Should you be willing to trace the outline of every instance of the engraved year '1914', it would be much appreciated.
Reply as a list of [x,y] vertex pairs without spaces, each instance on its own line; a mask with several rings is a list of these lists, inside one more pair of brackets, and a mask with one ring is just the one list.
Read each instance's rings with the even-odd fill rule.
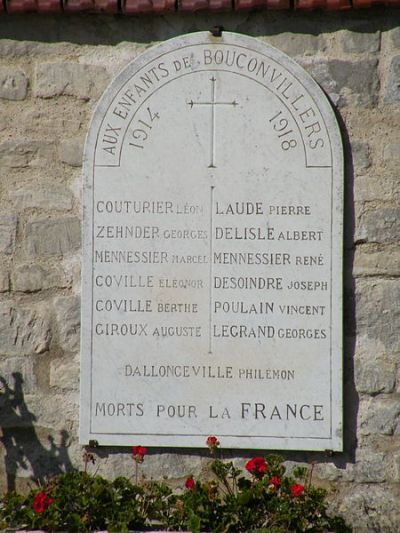
[[144,149],[144,144],[147,140],[153,127],[152,124],[154,121],[159,119],[159,112],[154,112],[147,106],[147,114],[145,117],[138,119],[132,132],[131,135],[136,142],[130,142],[129,145],[137,148]]
[[282,150],[287,151],[297,146],[297,142],[294,136],[293,129],[290,128],[288,119],[282,116],[282,111],[279,112],[269,119],[269,121],[272,125],[277,135],[280,140]]

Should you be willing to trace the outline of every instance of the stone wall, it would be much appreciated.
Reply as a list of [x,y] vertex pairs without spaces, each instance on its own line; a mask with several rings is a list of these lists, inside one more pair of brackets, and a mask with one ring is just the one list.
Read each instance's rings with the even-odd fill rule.
[[[331,504],[361,531],[400,531],[400,375],[398,371],[400,328],[400,203],[400,11],[370,10],[342,14],[277,12],[178,15],[126,18],[91,16],[52,17],[42,16],[0,16],[0,376],[2,387],[0,418],[3,445],[0,452],[0,477],[3,488],[29,486],[31,477],[40,478],[67,468],[82,466],[82,450],[77,440],[79,393],[81,163],[84,139],[96,101],[115,74],[149,45],[183,33],[210,29],[214,24],[267,41],[293,57],[311,73],[327,93],[336,108],[345,143],[346,166],[344,326],[345,332],[345,453],[332,456],[319,453],[285,453],[288,463],[317,461],[316,474],[322,484],[336,489]],[[142,466],[145,475],[157,477],[167,475],[178,483],[189,472],[200,476],[206,455],[178,450],[154,450]],[[132,471],[132,460],[127,448],[100,449],[96,468],[103,475],[114,476]],[[244,453],[235,460],[243,463]]]

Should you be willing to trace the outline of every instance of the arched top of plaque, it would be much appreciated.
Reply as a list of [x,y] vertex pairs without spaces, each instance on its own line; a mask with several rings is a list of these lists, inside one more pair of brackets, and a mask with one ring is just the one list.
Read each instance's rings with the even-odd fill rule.
[[[262,123],[265,131],[272,124],[270,115],[262,116],[262,108],[253,116],[245,104],[252,104],[252,92],[256,100],[261,97],[281,113],[274,124],[276,131],[288,120],[293,133],[292,147],[289,138],[281,137],[288,154],[293,154],[295,148],[298,156],[303,156],[306,167],[329,167],[341,161],[341,141],[337,122],[329,102],[319,86],[305,70],[285,54],[271,46],[254,38],[228,32],[223,32],[221,37],[215,37],[207,31],[174,38],[143,53],[128,65],[108,87],[96,109],[91,126],[85,153],[88,165],[113,167],[120,165],[126,148],[132,143],[132,131],[136,128],[137,146],[143,146],[141,137],[149,133],[144,125],[140,128],[136,127],[135,120],[146,122],[146,113],[152,99],[159,98],[164,105],[173,106],[175,114],[191,112],[201,122],[201,114],[212,110],[215,122],[219,119],[220,105],[235,108],[236,117],[242,110],[255,127]],[[243,133],[237,131],[236,142],[228,141],[245,148]],[[218,131],[213,131],[215,139],[199,139],[200,142],[217,144]],[[181,107],[177,96],[183,91],[184,95]],[[206,82],[202,88],[200,81],[205,75]],[[206,106],[202,112],[197,110],[200,105]],[[143,108],[144,117],[137,116]],[[263,139],[261,134],[257,140],[262,143]]]

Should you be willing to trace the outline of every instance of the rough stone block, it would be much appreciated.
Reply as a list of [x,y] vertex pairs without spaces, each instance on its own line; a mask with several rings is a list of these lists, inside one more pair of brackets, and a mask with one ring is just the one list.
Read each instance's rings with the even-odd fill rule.
[[400,351],[400,339],[398,333],[400,330],[400,280],[365,280],[358,279],[356,283],[356,321],[357,333],[360,337],[364,336],[368,339],[375,342],[379,341],[385,348],[387,354]]
[[35,415],[37,420],[36,427],[49,428],[60,431],[65,430],[73,422],[77,423],[79,415],[79,395],[77,391],[65,391],[61,394],[53,394],[49,393],[45,395],[26,395],[25,399],[29,410]]
[[356,177],[354,183],[354,194],[356,202],[375,202],[380,201],[395,202],[400,200],[400,181],[397,176],[383,175],[378,176],[364,176]]
[[395,163],[397,166],[400,162],[400,143],[387,143],[389,144],[385,144],[383,152],[383,158],[385,162],[390,163]]
[[367,358],[361,355],[355,358],[355,385],[358,392],[369,394],[388,393],[393,392],[395,387],[396,375],[396,365],[392,362],[379,357]]
[[46,169],[54,158],[54,146],[51,141],[37,141],[15,140],[11,140],[0,143],[0,163],[2,167],[16,168],[33,167],[37,167],[39,168],[46,167]]
[[71,280],[71,287],[73,288],[74,294],[79,292],[81,288],[81,258],[79,254],[77,255],[69,256],[65,257],[62,263],[62,267],[68,280]]
[[399,483],[400,479],[400,454],[394,452],[391,456],[391,462],[388,473],[389,473],[388,480],[393,481],[391,482]]
[[65,288],[71,286],[71,279],[69,279],[59,265],[45,265],[25,263],[17,266],[14,270],[12,276],[12,287],[14,291],[27,292],[33,292],[45,289],[54,288]]
[[9,272],[1,264],[0,267],[0,292],[5,292],[9,291],[10,285]]
[[47,309],[45,304],[32,305],[29,307],[16,306],[9,302],[0,304],[0,353],[8,355],[17,355],[41,353],[48,350],[51,337],[51,332]]
[[27,224],[25,239],[25,249],[27,254],[32,257],[60,255],[75,251],[79,249],[81,240],[80,225],[79,219],[75,218],[52,219],[43,219]]
[[367,212],[362,214],[360,221],[356,228],[355,237],[355,242],[382,243],[390,243],[399,242],[400,238],[400,208],[383,208]]
[[10,100],[23,100],[26,98],[28,86],[28,79],[23,71],[9,67],[0,67],[0,98]]
[[31,187],[10,191],[9,198],[16,208],[22,210],[30,208],[40,208],[48,210],[71,210],[73,203],[73,196],[70,190],[60,185],[53,185],[49,184],[48,186]]
[[374,398],[360,403],[359,420],[359,426],[361,435],[367,436],[370,435],[392,435],[397,432],[400,420],[400,399],[390,399]]
[[80,341],[80,299],[76,296],[72,296],[68,297],[59,297],[54,300],[54,307],[58,329],[58,344],[63,350],[75,352],[79,349]]
[[67,358],[60,359],[58,358],[51,361],[50,366],[50,386],[62,389],[79,390],[79,359]]
[[316,477],[322,480],[333,481],[337,481],[341,480],[343,481],[350,482],[354,480],[354,465],[350,463],[346,464],[346,468],[338,468],[335,464],[331,463],[317,463],[314,468],[314,472]]
[[400,48],[400,27],[397,26],[390,31],[390,35],[392,43],[395,49],[396,48]]
[[0,217],[0,252],[7,254],[12,254],[14,250],[15,246],[16,235],[17,227],[17,217],[13,215],[4,215]]
[[69,139],[61,142],[59,149],[59,153],[61,161],[69,165],[74,167],[78,167],[82,166],[83,149],[84,145],[84,139],[80,138],[76,139]]
[[359,31],[352,31],[346,30],[341,33],[340,41],[343,51],[347,53],[371,53],[378,52],[380,48],[380,31],[372,32],[367,32],[364,28],[360,28]]
[[96,98],[100,96],[108,83],[109,79],[108,73],[103,67],[79,64],[71,62],[43,63],[38,66],[36,73],[36,79],[34,95],[38,97],[47,98],[64,95],[69,96],[74,96],[84,100],[92,98]]
[[353,274],[356,277],[371,276],[400,276],[400,250],[398,244],[386,245],[371,245],[366,244],[356,247],[353,268]]
[[396,103],[400,101],[400,55],[392,58],[389,68],[387,85],[386,85],[384,97],[384,102],[388,104]]
[[376,101],[379,84],[379,80],[377,70],[377,60],[373,59],[365,59],[358,61],[335,60],[317,60],[311,61],[303,60],[301,63],[324,89],[328,94],[334,103],[336,103],[340,106],[353,105],[368,105]]
[[283,32],[275,35],[271,35],[266,38],[267,42],[292,57],[304,55],[312,55],[319,51],[323,51],[326,47],[325,36],[302,33]]
[[355,476],[355,481],[361,483],[379,483],[385,481],[386,477],[386,455],[383,453],[375,453],[363,450],[362,452],[357,454],[356,462],[354,470]]
[[368,168],[371,166],[370,149],[368,143],[367,143],[361,141],[355,140],[351,142],[352,148],[353,164],[356,172],[359,172]]
[[400,496],[399,487],[379,485],[354,486],[342,491],[336,498],[336,502],[332,507],[332,511],[340,513],[346,520],[355,526],[354,531],[356,533],[378,532],[383,533],[392,533],[397,530],[400,523],[400,513],[398,503]]
[[[13,357],[0,358],[0,380],[2,381],[0,384],[0,400],[1,398],[1,394],[7,393],[7,389],[15,390],[15,385],[21,385],[24,394],[34,393],[37,392],[37,383],[35,377],[33,359],[25,356],[23,357],[13,356]],[[4,404],[4,398],[3,400],[3,406]],[[3,423],[3,417],[2,419],[2,425]]]
[[[148,479],[161,479],[165,476],[170,479],[179,480],[186,478],[189,473],[198,478],[200,477],[203,465],[207,464],[208,458],[192,455],[181,455],[169,453],[149,455],[142,464],[140,469],[142,474]],[[103,475],[107,477],[126,476],[126,472],[132,470],[132,459],[127,453],[113,453],[108,456],[106,461],[100,460],[96,465],[99,469],[99,474]]]
[[27,167],[34,154],[34,149],[32,145],[27,146],[27,144],[23,142],[13,141],[6,141],[0,144],[0,162],[2,167],[19,168]]

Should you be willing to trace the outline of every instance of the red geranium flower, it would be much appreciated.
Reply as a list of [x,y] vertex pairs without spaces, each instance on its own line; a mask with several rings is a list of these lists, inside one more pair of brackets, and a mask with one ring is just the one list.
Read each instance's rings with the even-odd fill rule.
[[49,496],[44,492],[43,491],[38,493],[37,493],[34,498],[33,504],[33,508],[36,513],[42,513],[47,510],[54,501],[54,499]]
[[290,489],[292,497],[297,497],[301,496],[305,489],[305,488],[303,485],[299,484],[295,484],[291,485]]
[[281,485],[281,478],[278,476],[274,476],[270,478],[269,483],[269,484],[274,486],[277,490]]
[[192,476],[186,479],[185,486],[188,490],[194,490],[195,488],[195,482]]
[[142,446],[133,446],[132,448],[132,452],[134,460],[138,463],[142,463],[144,459],[144,457],[147,453],[147,448]]
[[255,457],[247,462],[245,466],[246,469],[254,476],[261,479],[264,476],[268,469],[268,465],[263,457]]
[[207,446],[211,449],[213,449],[219,446],[220,444],[220,443],[216,436],[212,435],[208,437],[206,442]]

